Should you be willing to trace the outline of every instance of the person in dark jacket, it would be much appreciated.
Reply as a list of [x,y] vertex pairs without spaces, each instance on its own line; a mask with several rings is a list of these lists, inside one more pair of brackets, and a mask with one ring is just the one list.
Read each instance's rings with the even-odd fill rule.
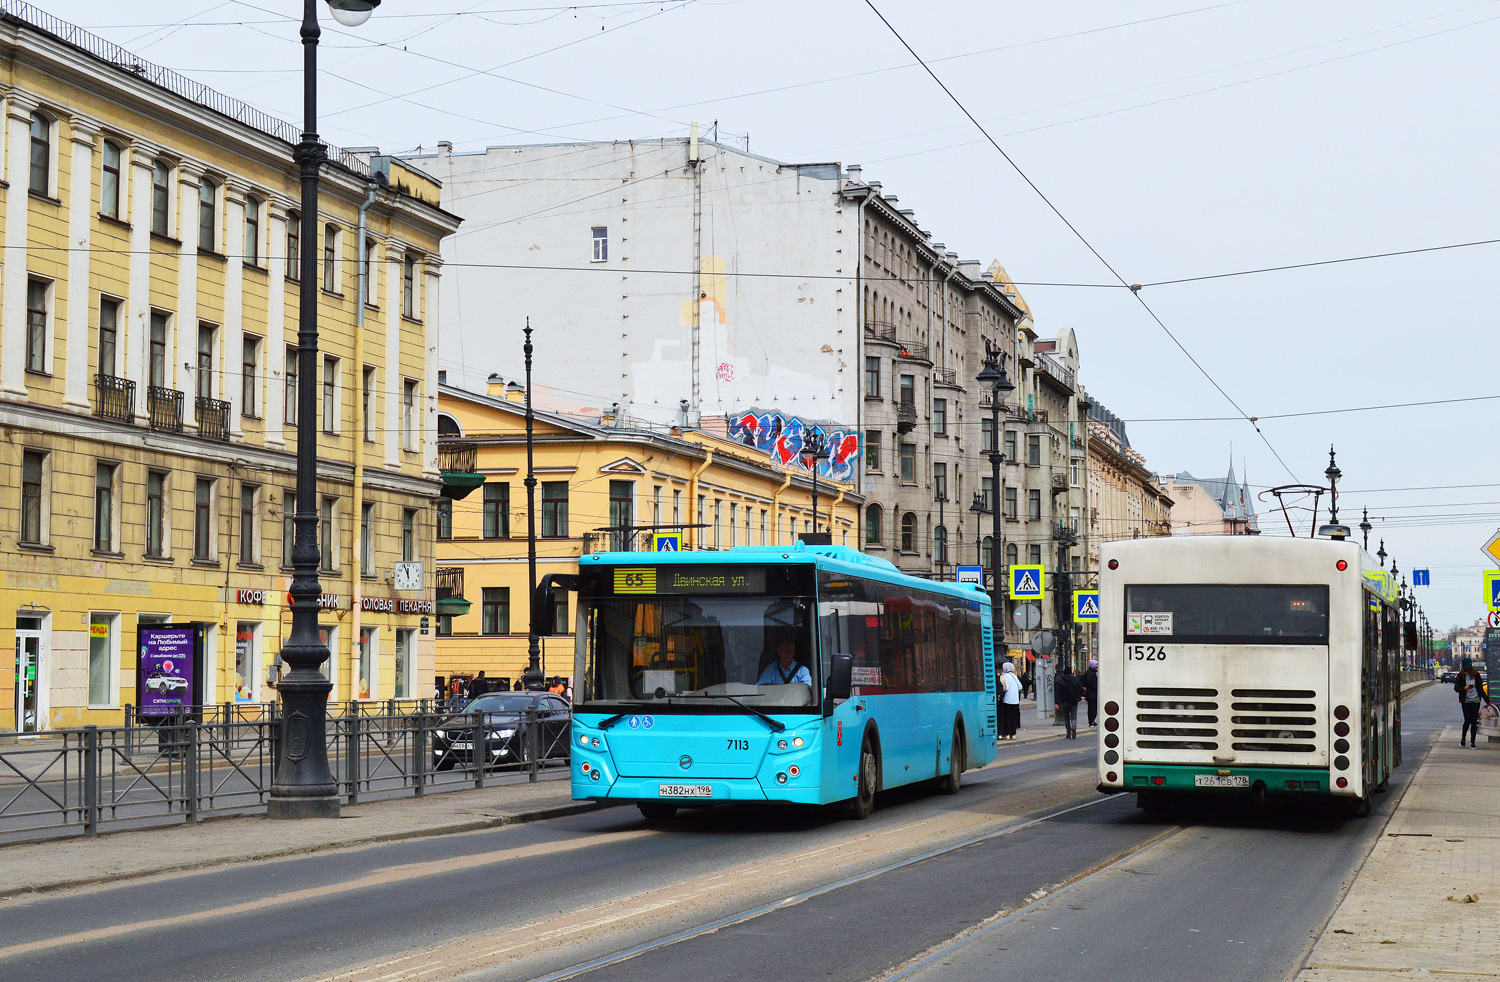
[[470,683],[467,696],[471,700],[490,692],[490,683],[486,676],[485,671],[481,670],[475,678]]
[[1090,660],[1087,668],[1081,677],[1087,713],[1087,725],[1092,728],[1096,726],[1097,713],[1098,689],[1097,660]]
[[1054,683],[1055,706],[1058,717],[1062,720],[1066,729],[1066,738],[1073,739],[1077,737],[1077,706],[1084,693],[1083,686],[1078,677],[1073,674],[1070,665],[1064,664]]
[[1462,668],[1453,686],[1458,695],[1463,713],[1463,726],[1461,731],[1460,746],[1464,746],[1464,738],[1468,737],[1468,746],[1475,749],[1481,705],[1491,703],[1485,687],[1473,665],[1471,659],[1465,658],[1462,662]]

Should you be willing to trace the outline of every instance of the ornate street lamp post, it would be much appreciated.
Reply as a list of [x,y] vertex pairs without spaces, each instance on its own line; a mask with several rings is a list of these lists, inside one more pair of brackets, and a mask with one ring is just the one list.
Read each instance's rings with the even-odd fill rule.
[[1005,612],[1001,574],[1002,552],[1001,465],[1004,460],[1001,436],[1001,407],[1003,398],[1016,388],[1006,375],[1004,367],[1005,355],[996,344],[985,338],[986,354],[984,365],[975,380],[989,386],[991,391],[992,446],[986,453],[991,462],[993,499],[991,503],[992,525],[991,571],[992,585],[992,608],[997,639],[1003,638]]
[[818,467],[821,461],[828,459],[829,454],[822,431],[815,428],[807,431],[799,455],[803,464],[810,471],[812,479],[811,502],[813,515],[812,524],[812,536],[804,540],[809,544],[831,544],[831,530],[826,543],[819,535],[818,494]]
[[[328,695],[333,685],[319,668],[332,655],[318,628],[320,551],[317,539],[317,387],[313,383],[318,370],[317,261],[319,170],[327,155],[316,131],[316,54],[320,31],[315,0],[305,0],[301,34],[304,56],[304,128],[292,158],[299,165],[301,186],[300,273],[299,287],[296,487],[291,594],[292,626],[280,656],[290,669],[279,685],[283,715],[281,737],[268,805],[270,819],[335,818],[340,814],[338,787],[328,763],[325,728]],[[362,24],[381,0],[326,0],[335,19],[348,27]]]
[[[528,664],[523,673],[523,686],[527,691],[542,689],[543,680],[540,662],[540,639],[537,622],[539,617],[552,615],[552,611],[538,612],[537,607],[537,562],[536,495],[537,480],[534,469],[534,412],[532,396],[532,369],[533,345],[531,340],[532,330],[527,317],[523,347],[525,378],[525,418],[527,461],[527,475],[523,482],[526,489],[527,503],[529,599],[528,608]],[[567,530],[560,530],[560,534],[567,536]]]

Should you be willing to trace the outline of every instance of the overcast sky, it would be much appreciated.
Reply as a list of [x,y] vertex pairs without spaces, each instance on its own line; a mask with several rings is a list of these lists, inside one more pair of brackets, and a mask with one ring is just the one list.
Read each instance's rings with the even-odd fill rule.
[[[1494,175],[1500,0],[1290,0],[942,3],[875,0],[878,8],[1076,229],[1131,284],[1500,238]],[[321,134],[333,143],[399,152],[451,140],[459,150],[516,142],[685,136],[690,121],[717,122],[722,139],[781,160],[859,163],[948,247],[985,264],[998,258],[1018,282],[1112,284],[1115,278],[985,139],[863,0],[712,0],[555,6],[548,0],[386,0],[365,27],[347,31],[324,16]],[[1214,381],[1210,383],[1126,289],[1023,285],[1042,337],[1071,326],[1079,338],[1083,381],[1094,398],[1128,421],[1129,438],[1155,471],[1222,477],[1231,457],[1256,490],[1295,481],[1320,482],[1333,443],[1344,476],[1340,516],[1353,525],[1364,507],[1402,570],[1429,567],[1433,584],[1417,596],[1440,629],[1482,616],[1479,547],[1500,523],[1500,468],[1485,438],[1500,400],[1280,419],[1277,414],[1497,395],[1492,288],[1500,244],[1143,289],[1141,296]],[[139,54],[291,121],[300,117],[299,4],[159,0],[146,4],[69,0],[46,8]],[[1285,533],[1285,522],[1262,501],[1262,528]],[[1213,383],[1260,423],[1264,441]],[[519,372],[519,355],[485,370]]]

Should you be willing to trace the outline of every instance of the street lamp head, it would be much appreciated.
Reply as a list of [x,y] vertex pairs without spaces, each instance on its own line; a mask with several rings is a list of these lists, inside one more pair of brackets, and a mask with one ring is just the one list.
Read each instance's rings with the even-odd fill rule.
[[991,350],[981,370],[976,377],[977,381],[990,387],[997,396],[1001,396],[1014,390],[1015,386],[1008,378],[1004,370],[1003,363],[1004,355],[996,350]]
[[799,455],[805,467],[811,471],[815,469],[817,462],[828,458],[829,454],[821,430],[813,429],[806,434]]
[[327,0],[330,11],[337,22],[346,27],[359,27],[367,21],[381,0]]
[[969,510],[976,514],[982,514],[988,511],[985,501],[985,494],[981,491],[974,492],[971,506]]

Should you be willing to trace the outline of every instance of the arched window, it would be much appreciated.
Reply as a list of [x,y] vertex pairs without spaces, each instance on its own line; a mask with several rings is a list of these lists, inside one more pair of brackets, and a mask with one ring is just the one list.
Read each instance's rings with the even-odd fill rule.
[[948,560],[948,534],[945,526],[939,525],[933,530],[933,544],[934,560],[940,564],[946,564]]
[[112,218],[120,218],[122,148],[111,141],[105,141],[102,148],[101,167],[101,193],[100,210],[102,214]]
[[1006,563],[1009,567],[1017,564],[1019,555],[1018,550],[1018,546],[1014,542],[1006,545],[1005,551]]
[[440,413],[437,418],[437,432],[439,437],[457,437],[462,436],[461,427],[454,417],[445,413]]
[[869,504],[865,512],[865,541],[867,545],[881,545],[883,531],[882,526],[883,512],[881,507],[877,504]]
[[31,192],[45,196],[50,195],[51,121],[39,113],[30,114],[30,167],[29,188]]
[[993,555],[993,536],[985,536],[982,540],[980,554],[980,561],[982,566],[987,570],[991,568]]
[[217,185],[212,179],[205,177],[200,180],[198,235],[198,249],[216,252],[216,219]]
[[901,526],[900,547],[902,552],[917,552],[917,518],[915,513],[909,512],[902,515]]

